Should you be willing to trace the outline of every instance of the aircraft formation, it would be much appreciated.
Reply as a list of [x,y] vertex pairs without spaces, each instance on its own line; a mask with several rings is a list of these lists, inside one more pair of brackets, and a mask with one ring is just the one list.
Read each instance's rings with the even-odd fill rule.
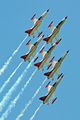
[[[36,66],[38,70],[41,69],[42,69],[43,72],[44,68],[44,66],[45,62],[47,66],[47,70],[49,69],[52,64],[53,68],[47,72],[43,74],[49,79],[51,78],[53,81],[54,79],[53,75],[56,73],[57,75],[57,81],[52,85],[53,86],[49,85],[51,81],[49,81],[49,83],[45,86],[48,88],[48,92],[47,95],[44,96],[39,98],[39,99],[43,101],[44,105],[46,102],[48,106],[49,102],[49,98],[51,97],[52,101],[52,105],[57,98],[57,96],[55,99],[54,94],[54,93],[58,84],[59,84],[63,77],[64,76],[63,73],[60,73],[60,67],[62,62],[67,55],[69,51],[69,50],[63,55],[61,55],[63,56],[59,58],[58,61],[56,61],[52,60],[56,57],[54,55],[53,57],[49,62],[49,58],[52,52],[56,46],[57,45],[58,45],[61,40],[60,38],[59,40],[59,31],[64,22],[66,21],[67,17],[67,16],[62,19],[57,25],[55,28],[52,24],[53,22],[53,21],[47,26],[50,27],[51,31],[51,34],[49,35],[45,38],[43,38],[44,36],[43,34],[40,38],[40,36],[43,32],[44,31],[40,32],[40,26],[43,20],[49,11],[49,9],[43,13],[38,19],[35,18],[36,14],[35,13],[31,19],[32,20],[33,20],[34,25],[30,29],[25,31],[25,33],[26,33],[30,36],[32,35],[34,39],[34,35],[35,31],[37,31],[39,39],[32,45],[31,42],[30,44],[31,39],[25,44],[28,45],[29,49],[29,52],[22,56],[20,58],[24,59],[24,61],[26,61],[30,62],[30,57],[32,56],[34,59],[34,63],[39,57],[38,55],[36,58],[36,51],[39,44],[42,40],[46,42],[45,43],[42,47],[39,53],[42,53],[43,59],[37,63],[34,64],[34,66]],[[43,51],[47,42],[48,45],[50,42],[51,46],[47,51],[48,52],[44,51]],[[53,45],[53,40],[55,38],[56,41]]]

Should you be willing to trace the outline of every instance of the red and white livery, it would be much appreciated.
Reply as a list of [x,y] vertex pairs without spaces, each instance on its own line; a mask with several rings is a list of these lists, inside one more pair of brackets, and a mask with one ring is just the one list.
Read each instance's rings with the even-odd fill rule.
[[67,55],[69,51],[69,50],[57,61],[52,60],[54,59],[54,57],[52,58],[50,62],[51,62],[53,66],[52,70],[50,70],[46,73],[44,73],[45,77],[46,75],[48,79],[52,78],[50,79],[54,80],[53,77],[54,73],[56,72],[56,73],[58,77],[59,80],[59,77],[63,74],[61,73],[60,75],[60,67],[62,62]]
[[35,13],[31,19],[32,21],[33,19],[34,26],[28,30],[25,31],[26,34],[27,32],[30,37],[32,35],[34,39],[34,33],[37,29],[38,37],[43,33],[41,32],[40,31],[40,26],[42,21],[47,14],[49,10],[49,9],[43,13],[38,19],[35,18],[36,14]]
[[52,85],[54,86],[49,85],[51,81],[45,86],[48,88],[48,92],[47,95],[44,96],[39,98],[39,99],[43,101],[43,104],[47,103],[48,106],[49,104],[49,100],[51,96],[52,101],[52,105],[54,103],[57,98],[57,96],[55,99],[54,94],[54,93],[58,84],[59,84],[63,77],[63,75]]
[[47,68],[48,70],[51,65],[51,63],[49,66],[49,58],[51,54],[51,53],[59,42],[61,41],[61,39],[59,40],[52,45],[48,50],[47,52],[43,51],[44,47],[41,49],[40,53],[42,53],[43,59],[37,63],[36,63],[33,65],[38,67],[38,69],[40,69],[44,70],[43,65],[44,67],[45,62],[48,68]]
[[[29,63],[30,62],[30,58],[32,55],[34,59],[36,55],[36,51],[37,47],[42,40],[44,36],[44,35],[40,37],[34,44],[35,45],[30,44],[31,39],[28,41],[26,45],[28,45],[29,49],[29,52],[28,53],[24,53],[26,54],[20,57],[21,58],[25,60],[23,61],[27,61],[27,59]],[[37,58],[33,60],[35,61],[39,58],[37,57]]]
[[56,27],[52,26],[53,21],[50,23],[48,27],[50,27],[52,33],[42,40],[46,41],[47,45],[49,43],[51,43],[51,46],[53,44],[52,41],[55,36],[56,41],[60,40],[59,39],[59,31],[61,27],[67,18],[67,15],[64,19],[63,18],[61,22],[59,22],[59,23]]

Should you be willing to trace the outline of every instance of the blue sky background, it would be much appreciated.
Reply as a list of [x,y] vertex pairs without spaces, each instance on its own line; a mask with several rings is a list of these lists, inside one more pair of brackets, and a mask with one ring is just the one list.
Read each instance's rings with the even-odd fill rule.
[[[59,98],[54,102],[56,103],[52,104],[51,103],[51,98],[49,101],[49,106],[47,106],[47,104],[42,105],[35,117],[34,120],[49,120],[47,119],[53,120],[51,119],[58,120],[79,120],[80,118],[80,82],[79,78],[80,70],[80,39],[79,41],[80,35],[80,1],[78,0],[72,0],[74,1],[66,0],[67,1],[61,0],[54,1],[50,0],[45,0],[47,1],[39,0],[41,1],[35,0],[31,1],[31,0],[18,1],[14,0],[15,1],[7,0],[8,1],[0,0],[0,69],[2,68],[4,64],[9,58],[19,45],[26,36],[27,34],[23,32],[33,26],[33,21],[30,20],[32,16],[36,13],[36,18],[39,18],[42,14],[44,12],[48,9],[50,9],[50,10],[42,22],[40,29],[44,32],[45,36],[45,37],[51,33],[50,27],[49,29],[48,27],[49,23],[54,20],[53,25],[56,26],[65,16],[69,16],[61,28],[59,34],[59,38],[62,38],[62,40],[56,47],[52,53],[50,57],[50,60],[54,55],[56,61],[69,49],[70,51],[65,59],[62,64],[60,70],[62,74],[63,71],[64,77],[61,82],[58,86],[55,92],[55,97]],[[10,113],[6,119],[7,120],[15,120],[20,113],[42,83],[46,77],[43,74],[48,71],[46,70],[47,68],[45,64],[44,67],[44,71],[41,70],[37,70],[36,74],[35,74],[26,88],[20,98],[16,103],[15,107],[12,108]],[[19,57],[25,54],[25,52],[28,52],[28,46],[26,46],[27,41],[30,39],[32,44],[38,39],[37,36],[37,32],[35,32],[35,38],[32,38],[32,36],[27,38],[18,51],[12,58],[10,63],[4,72],[0,77],[0,87],[2,86],[19,64],[19,63],[23,60]],[[39,100],[39,96],[40,97],[46,94],[47,94],[47,88],[45,88],[45,86],[51,79],[50,80],[46,80],[46,81],[39,92],[34,99],[32,103],[27,109],[24,114],[21,118],[21,120],[29,120],[32,116],[37,108],[38,108],[42,101]],[[13,93],[10,98],[8,102],[0,113],[0,118],[3,114],[7,109],[12,100],[16,97],[32,74],[36,68],[32,63],[32,66],[30,67],[15,91]],[[15,83],[18,78],[25,69],[28,64],[28,62],[23,62],[23,63],[13,76],[8,84],[0,95],[0,102],[2,101],[3,97]],[[45,42],[43,40],[39,45],[37,49],[37,53],[39,51],[42,46]],[[54,77],[54,81],[51,81],[51,86],[57,80],[57,76],[55,73]],[[51,45],[49,44],[47,45],[46,45],[44,50],[47,51]],[[40,53],[39,58],[36,62],[37,62],[42,59],[42,55]],[[52,43],[56,42],[55,38]],[[33,58],[31,57],[30,61]]]

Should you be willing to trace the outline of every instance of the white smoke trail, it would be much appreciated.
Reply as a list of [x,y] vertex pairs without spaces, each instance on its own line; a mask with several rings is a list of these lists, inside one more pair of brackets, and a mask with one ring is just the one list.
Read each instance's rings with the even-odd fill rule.
[[45,42],[41,49],[46,45],[46,42]]
[[6,86],[10,81],[10,80],[19,68],[23,62],[25,60],[23,60],[13,72],[5,82],[0,89],[0,93],[3,91]]
[[33,100],[36,96],[43,85],[47,79],[48,78],[46,78],[41,85],[37,90],[31,100],[29,100],[28,104],[27,104],[20,114],[18,116],[16,119],[17,120],[19,120],[21,116],[22,117],[24,114],[24,113],[28,107],[32,102]]
[[17,51],[18,53],[18,51],[22,45],[25,40],[27,39],[28,35],[27,35],[20,44],[17,49],[13,52],[12,56],[14,56]]
[[0,113],[2,110],[9,100],[12,94],[17,87],[20,83],[22,80],[22,79],[27,71],[29,69],[34,59],[32,59],[32,61],[31,61],[23,72],[17,80],[13,86],[9,89],[8,93],[5,94],[7,95],[5,95],[0,103]]
[[18,101],[21,95],[29,83],[35,73],[36,73],[37,69],[36,69],[31,76],[24,86],[21,91],[17,96],[11,103],[8,107],[8,109],[4,112],[6,113],[3,113],[2,117],[0,119],[3,120],[8,117],[9,113],[10,113],[12,108],[15,107],[16,102]]
[[32,117],[29,119],[32,120],[33,119],[38,111],[42,105],[42,102],[40,105],[34,113]]
[[12,58],[16,53],[16,51],[17,53],[23,43],[26,39],[28,36],[29,35],[27,35],[20,44],[17,49],[13,52],[11,56],[7,61],[8,62],[5,62],[3,66],[0,70],[0,74],[1,76],[4,71],[8,66]]
[[[29,64],[21,75],[13,86],[13,88],[12,86],[8,93],[7,92],[3,99],[1,103],[0,104],[0,110],[1,112],[3,108],[6,104],[10,98],[12,93],[16,88],[18,84],[19,84],[22,79],[23,76],[26,71],[27,73],[27,68],[28,70],[31,65],[34,59],[33,58],[30,64]],[[29,79],[24,86],[24,88],[22,88],[22,90],[18,95],[12,102],[6,111],[3,115],[4,116],[6,116],[7,117],[9,113],[10,110],[11,112],[12,107],[15,106],[16,103],[22,93],[30,81],[32,77],[35,73],[37,69],[36,69],[32,75]],[[38,94],[39,90],[41,87],[41,85],[38,90],[37,89],[36,94]],[[30,100],[26,107],[28,107],[30,103],[32,103]],[[35,93],[32,99],[36,96]],[[35,57],[40,53],[38,52]],[[45,46],[46,43],[42,46],[42,47]],[[44,79],[44,82],[41,84],[43,85],[45,81]],[[42,49],[43,48],[41,48],[41,49]]]

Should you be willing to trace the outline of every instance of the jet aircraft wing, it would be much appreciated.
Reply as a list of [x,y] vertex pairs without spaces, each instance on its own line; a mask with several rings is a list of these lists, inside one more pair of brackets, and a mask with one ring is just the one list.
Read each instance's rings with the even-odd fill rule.
[[35,24],[38,20],[39,19],[33,18],[33,23]]
[[54,92],[51,96],[52,102],[54,99]]
[[34,34],[35,33],[32,34],[33,38],[35,37]]
[[46,53],[45,51],[42,51],[42,56],[44,57]]
[[60,69],[59,67],[56,71],[57,76],[61,75],[60,74]]
[[32,55],[33,57],[33,59],[36,55],[36,51],[34,51]]
[[52,61],[52,62],[53,68],[57,62],[58,61]]
[[28,62],[30,63],[30,58],[28,58]]
[[59,34],[58,32],[55,36],[56,41],[60,40],[59,39]]
[[53,32],[53,31],[56,27],[51,25],[50,28],[52,32]]
[[38,36],[40,33],[40,25],[37,29]]
[[29,43],[28,46],[30,51],[30,49],[31,49],[33,45]]
[[49,92],[52,86],[51,85],[47,85],[49,86],[46,88],[48,88],[48,92]]
[[49,57],[46,62],[47,68],[49,65]]

